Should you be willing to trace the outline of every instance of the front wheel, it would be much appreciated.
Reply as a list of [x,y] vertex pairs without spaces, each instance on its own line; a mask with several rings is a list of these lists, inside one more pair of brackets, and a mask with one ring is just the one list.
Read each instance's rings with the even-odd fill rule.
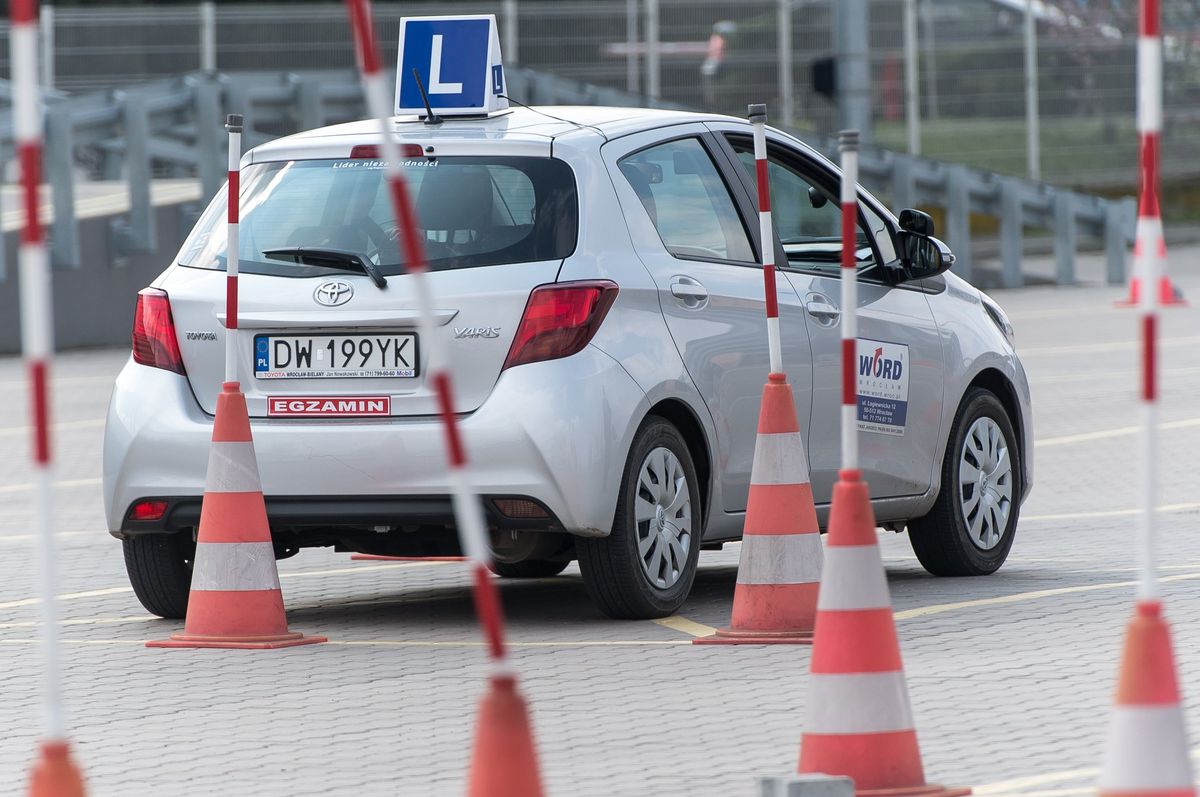
[[681,606],[690,591],[696,572],[702,527],[701,491],[689,450],[678,430],[663,418],[651,417],[644,422],[634,439],[624,471],[611,535],[604,538],[576,538],[576,550],[584,583],[595,605],[607,616],[622,619],[648,619],[669,616]]
[[991,392],[975,387],[964,396],[952,427],[943,464],[940,494],[927,516],[909,522],[910,543],[919,561],[932,574],[942,576],[971,576],[992,574],[1003,564],[1012,546],[1020,509],[1020,462],[1013,425],[1003,405]]

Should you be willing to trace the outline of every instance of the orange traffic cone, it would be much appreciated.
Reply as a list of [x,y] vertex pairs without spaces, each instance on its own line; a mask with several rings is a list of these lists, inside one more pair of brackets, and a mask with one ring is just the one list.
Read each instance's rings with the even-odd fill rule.
[[33,768],[29,788],[29,797],[84,797],[85,792],[82,774],[71,759],[69,745],[64,741],[55,740],[43,742],[40,748],[40,756]]
[[470,768],[468,792],[469,797],[540,797],[542,790],[537,757],[525,702],[517,691],[515,676],[505,674],[493,676],[490,680],[488,693],[482,698],[477,722],[475,744]]
[[744,531],[730,626],[710,636],[694,639],[695,644],[812,643],[821,569],[822,550],[803,440],[799,431],[792,391],[783,373],[771,373],[763,391]]
[[184,633],[171,635],[169,639],[146,642],[148,647],[197,648],[279,648],[327,641],[326,637],[308,636],[288,631],[271,535],[266,514],[245,400],[237,382],[226,382],[218,398]]
[[1195,790],[1169,632],[1158,601],[1141,601],[1128,627],[1114,710],[1110,723],[1099,787],[1100,797],[1195,797]]
[[1157,197],[1153,190],[1143,189],[1139,201],[1138,217],[1136,224],[1133,271],[1129,284],[1129,294],[1126,299],[1116,302],[1117,306],[1136,306],[1142,301],[1142,290],[1155,291],[1157,304],[1166,306],[1187,304],[1180,290],[1172,283],[1167,274],[1167,253]]
[[854,781],[858,795],[888,795],[952,797],[971,793],[969,789],[950,789],[926,783],[909,701],[888,587],[876,538],[876,527],[867,487],[858,470],[842,470],[834,491],[817,613],[806,727],[801,743],[799,772],[850,776]]

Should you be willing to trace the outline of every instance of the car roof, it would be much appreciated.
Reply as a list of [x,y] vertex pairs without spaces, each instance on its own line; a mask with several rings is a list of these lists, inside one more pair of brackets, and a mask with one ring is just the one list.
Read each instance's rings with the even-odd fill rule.
[[[391,121],[400,140],[408,138],[428,142],[498,140],[534,148],[547,148],[554,139],[569,136],[590,136],[602,140],[674,125],[714,121],[742,123],[746,121],[723,115],[674,110],[599,106],[521,106],[487,117],[449,118],[437,126],[426,125],[417,117],[394,117]],[[378,137],[378,121],[363,120],[314,129],[271,141],[256,148],[250,158],[251,162],[295,158],[310,158],[343,151],[349,146],[374,143]]]

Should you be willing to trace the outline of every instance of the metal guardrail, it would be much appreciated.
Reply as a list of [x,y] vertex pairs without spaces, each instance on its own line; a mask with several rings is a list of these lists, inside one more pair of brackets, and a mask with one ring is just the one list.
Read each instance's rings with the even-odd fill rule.
[[[155,252],[158,247],[152,187],[154,177],[199,177],[205,200],[215,194],[225,179],[222,124],[228,110],[245,115],[247,149],[286,133],[361,118],[363,97],[355,75],[347,72],[192,74],[122,90],[49,98],[45,113],[46,138],[45,171],[51,188],[53,215],[49,233],[52,262],[58,268],[77,268],[82,264],[74,190],[81,171],[90,179],[126,181],[130,210],[111,221],[109,259]],[[1019,287],[1024,281],[1021,265],[1025,227],[1053,230],[1058,284],[1073,284],[1080,233],[1103,243],[1109,283],[1124,282],[1128,246],[1132,240],[1135,208],[1133,199],[1108,200],[1046,185],[868,147],[860,158],[861,177],[868,188],[892,199],[893,207],[938,206],[947,210],[947,240],[958,256],[954,271],[969,280],[973,272],[971,215],[991,216],[999,221],[1003,287]],[[507,74],[510,94],[526,104],[646,105],[641,96],[516,67]],[[10,112],[0,109],[0,152],[9,160],[13,144]],[[837,153],[835,141],[800,133],[801,137],[832,157]],[[680,107],[651,101],[653,107]],[[5,276],[4,263],[0,259],[0,280]]]

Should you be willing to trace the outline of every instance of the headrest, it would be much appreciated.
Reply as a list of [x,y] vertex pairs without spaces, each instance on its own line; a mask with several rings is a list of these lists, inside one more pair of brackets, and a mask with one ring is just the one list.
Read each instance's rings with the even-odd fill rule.
[[424,173],[417,199],[417,213],[420,225],[427,230],[482,230],[492,226],[493,216],[493,189],[489,173],[485,167],[451,167],[445,168],[434,166]]

